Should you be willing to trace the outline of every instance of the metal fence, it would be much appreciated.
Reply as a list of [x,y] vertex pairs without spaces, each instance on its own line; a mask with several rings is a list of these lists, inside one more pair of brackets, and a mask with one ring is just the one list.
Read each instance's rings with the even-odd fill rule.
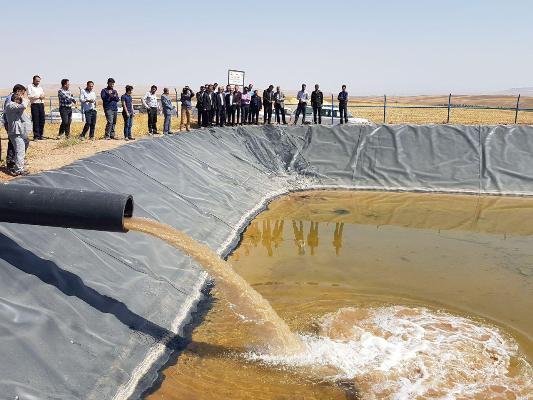
[[[375,98],[369,99],[350,100],[347,107],[349,114],[355,117],[364,118],[375,123],[392,124],[412,123],[417,124],[426,124],[430,123],[439,124],[533,124],[533,98],[503,96],[497,97],[497,100],[490,100],[495,105],[477,104],[465,104],[459,101],[470,96],[457,96],[457,102],[454,104],[454,98],[451,93],[444,101],[437,104],[429,104],[420,100],[423,96],[415,99],[407,97],[390,97],[385,95],[380,99]],[[329,104],[325,104],[322,108],[332,108],[328,115],[333,123],[334,115],[338,120],[338,109],[335,95],[330,95]],[[291,107],[292,113],[297,108],[297,103],[285,103]],[[479,97],[492,97],[490,96],[472,96],[474,102]]]
[[[385,95],[380,99],[375,98],[371,99],[363,98],[349,101],[348,111],[352,116],[367,119],[373,123],[396,124],[407,123],[420,124],[533,124],[533,98],[521,97],[501,96],[497,98],[500,103],[492,105],[474,104],[466,104],[458,102],[466,96],[456,96],[457,102],[454,102],[454,97],[451,93],[447,98],[447,102],[441,102],[437,104],[428,104],[421,101],[417,98],[413,100],[405,97],[389,97]],[[46,99],[47,111],[47,119],[51,122],[59,121],[59,116],[54,114],[58,112],[59,103],[57,96],[51,96]],[[334,117],[338,119],[338,113],[336,97],[331,94],[331,104],[325,104],[323,108],[332,109],[328,114],[333,124]],[[141,102],[141,96],[133,96],[134,108],[142,111]],[[177,110],[179,101],[178,93],[175,89],[172,97]],[[296,111],[297,103],[285,102],[292,112]],[[101,109],[101,100],[98,105]]]

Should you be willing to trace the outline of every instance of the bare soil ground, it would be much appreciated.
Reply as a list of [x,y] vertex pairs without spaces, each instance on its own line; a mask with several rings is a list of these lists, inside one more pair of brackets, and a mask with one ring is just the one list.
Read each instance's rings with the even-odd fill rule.
[[[70,139],[56,140],[59,123],[46,123],[45,128],[45,134],[46,140],[30,142],[26,158],[28,171],[33,174],[48,170],[60,168],[82,158],[88,157],[99,152],[109,150],[130,143],[123,139],[123,126],[122,119],[119,115],[116,128],[116,136],[120,140],[103,140],[105,123],[105,119],[101,112],[98,117],[95,136],[98,140],[92,141],[81,141],[77,139],[83,127],[83,123],[72,123]],[[147,115],[136,115],[132,131],[134,137],[138,140],[149,140],[153,137],[147,135]],[[5,169],[5,158],[8,141],[5,130],[0,127],[0,139],[2,143],[2,150],[0,166],[0,182],[14,179]],[[173,132],[179,131],[179,121],[174,116],[171,127]],[[158,118],[158,127],[162,133],[162,118]],[[193,127],[197,127],[195,121]]]

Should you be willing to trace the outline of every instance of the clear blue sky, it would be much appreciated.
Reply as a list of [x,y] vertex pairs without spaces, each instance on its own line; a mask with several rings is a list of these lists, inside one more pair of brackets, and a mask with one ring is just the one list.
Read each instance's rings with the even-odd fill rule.
[[336,90],[343,83],[348,83],[350,94],[411,94],[492,92],[513,87],[533,86],[533,1],[529,0],[423,0],[312,1],[195,0],[191,1],[161,0],[125,0],[47,1],[26,0],[22,1],[2,1],[0,12],[2,34],[0,73],[0,88],[10,87],[17,82],[27,84],[35,73],[42,75],[44,83],[54,83],[67,76],[73,82],[84,82],[90,79],[100,83],[112,76],[121,84],[198,85],[206,81],[225,82],[228,68],[245,69],[247,78],[260,87],[270,83],[279,84],[288,90],[297,88],[301,82],[320,83],[325,91]]

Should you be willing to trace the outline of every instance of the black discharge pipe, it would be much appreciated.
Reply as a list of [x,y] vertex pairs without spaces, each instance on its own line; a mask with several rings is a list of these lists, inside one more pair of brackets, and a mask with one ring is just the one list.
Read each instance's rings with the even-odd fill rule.
[[132,217],[134,204],[132,195],[104,192],[55,188],[17,184],[2,184],[0,188],[0,222],[83,229],[90,230],[117,232],[127,232],[124,226],[124,218]]

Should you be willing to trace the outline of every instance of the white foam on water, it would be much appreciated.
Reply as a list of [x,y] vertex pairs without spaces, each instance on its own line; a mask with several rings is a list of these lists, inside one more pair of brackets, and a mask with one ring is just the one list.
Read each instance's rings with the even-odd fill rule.
[[[299,367],[314,370],[328,380],[353,380],[366,399],[411,399],[415,398],[458,399],[462,398],[497,399],[528,399],[533,390],[533,377],[531,365],[519,356],[517,343],[498,329],[469,319],[423,308],[412,308],[399,306],[372,308],[345,308],[323,317],[320,322],[318,335],[300,334],[307,350],[303,353],[287,356],[263,354],[252,352],[245,355],[247,359],[278,367],[291,368]],[[513,357],[519,364],[517,371],[509,371]]]

